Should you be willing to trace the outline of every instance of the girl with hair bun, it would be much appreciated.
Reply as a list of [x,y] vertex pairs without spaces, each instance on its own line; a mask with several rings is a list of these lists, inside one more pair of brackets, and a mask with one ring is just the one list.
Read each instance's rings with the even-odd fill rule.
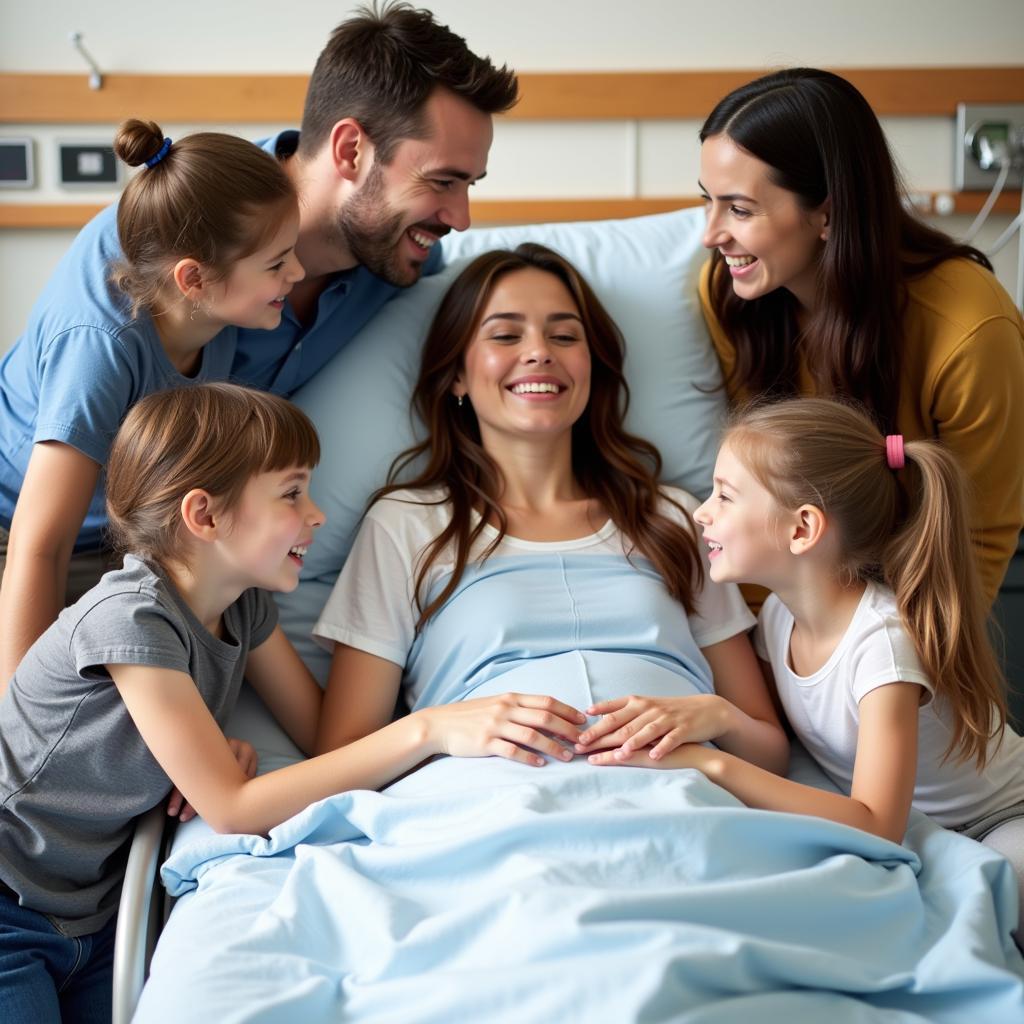
[[939,443],[883,434],[860,409],[828,399],[791,399],[741,412],[727,428],[716,464],[713,495],[694,513],[710,552],[711,579],[758,584],[773,591],[761,610],[755,642],[796,735],[842,792],[827,792],[773,775],[724,752],[688,744],[659,759],[634,748],[593,755],[594,763],[697,768],[752,807],[824,817],[900,843],[912,804],[941,824],[989,844],[1011,860],[1024,894],[1024,741],[1007,723],[1005,683],[986,630],[987,604],[971,549],[966,479],[953,456]]
[[113,437],[128,410],[144,395],[175,385],[228,378],[235,353],[236,326],[271,330],[280,323],[284,298],[304,273],[294,254],[299,219],[295,190],[276,159],[252,143],[226,134],[200,132],[172,142],[153,121],[128,120],[118,130],[114,150],[123,161],[140,169],[126,187],[116,210],[120,250],[89,257],[87,298],[69,317],[61,296],[62,267],[79,276],[91,241],[79,235],[34,310],[29,328],[0,362],[0,622],[0,695],[22,655],[61,610],[95,583],[109,565],[102,473]]

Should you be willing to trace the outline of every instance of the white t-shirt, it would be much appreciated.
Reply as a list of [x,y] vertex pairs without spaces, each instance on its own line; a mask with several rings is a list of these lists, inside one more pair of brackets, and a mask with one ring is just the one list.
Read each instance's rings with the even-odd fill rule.
[[[577,700],[601,694],[619,674],[618,692],[654,692],[661,671],[664,685],[711,691],[711,673],[699,650],[747,630],[755,623],[736,587],[706,581],[696,600],[696,614],[689,616],[668,593],[663,580],[610,522],[586,537],[560,542],[533,542],[507,536],[482,564],[478,556],[497,537],[495,529],[486,525],[455,593],[417,635],[418,608],[414,592],[419,557],[449,522],[450,512],[441,492],[398,491],[375,504],[367,514],[343,570],[314,629],[314,637],[328,649],[341,642],[401,665],[414,707],[457,700],[514,669],[528,670],[531,678],[516,677],[516,689],[526,687],[542,668],[584,678]],[[452,577],[454,552],[449,548],[432,564],[425,593],[432,596]],[[699,504],[690,494],[665,487],[664,492],[690,511]],[[662,510],[680,522],[686,517],[666,502]]]
[[[837,785],[847,794],[851,790],[859,724],[859,702],[873,689],[896,682],[918,683],[933,697],[935,689],[923,669],[901,619],[894,595],[884,587],[869,582],[849,627],[825,665],[811,676],[800,676],[791,670],[789,655],[794,618],[775,594],[768,597],[761,611],[754,644],[760,657],[770,662],[780,700],[799,739]],[[1024,800],[1024,740],[1007,727],[999,749],[992,748],[984,773],[979,774],[972,761],[957,763],[953,757],[941,763],[951,735],[949,708],[942,699],[929,699],[920,707],[917,773],[912,804],[947,828],[961,825]]]

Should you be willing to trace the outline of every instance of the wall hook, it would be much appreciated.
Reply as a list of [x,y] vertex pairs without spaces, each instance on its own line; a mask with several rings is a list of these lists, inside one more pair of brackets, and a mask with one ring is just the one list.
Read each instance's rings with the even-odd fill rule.
[[70,40],[72,45],[80,54],[90,68],[89,83],[90,89],[95,90],[101,89],[103,84],[103,76],[98,66],[94,60],[85,49],[82,43],[83,33],[79,31],[75,31],[70,34]]

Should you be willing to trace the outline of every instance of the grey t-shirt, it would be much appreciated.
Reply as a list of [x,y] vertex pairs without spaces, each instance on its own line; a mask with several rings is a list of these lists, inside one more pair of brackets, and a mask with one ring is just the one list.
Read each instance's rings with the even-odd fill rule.
[[223,640],[212,635],[195,617],[163,572],[128,554],[123,568],[109,573],[75,604],[65,609],[21,661],[0,705],[0,880],[19,897],[21,904],[48,916],[66,936],[94,933],[115,913],[135,818],[166,798],[172,784],[144,743],[104,666],[108,664],[149,665],[188,673],[221,728],[235,704],[249,651],[267,640],[277,623],[276,605],[265,591],[247,590],[225,611]]

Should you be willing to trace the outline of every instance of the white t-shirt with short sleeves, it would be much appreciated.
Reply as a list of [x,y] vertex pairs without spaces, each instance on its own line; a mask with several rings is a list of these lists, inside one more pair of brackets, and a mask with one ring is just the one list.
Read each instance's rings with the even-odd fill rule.
[[769,596],[761,610],[754,645],[760,657],[771,664],[779,697],[792,726],[804,746],[839,787],[848,794],[851,790],[857,745],[860,701],[875,688],[897,682],[917,683],[928,693],[919,711],[918,763],[913,805],[946,827],[956,827],[1024,800],[1024,740],[1007,727],[1001,746],[991,751],[984,773],[979,774],[971,762],[957,763],[953,757],[942,763],[951,735],[949,708],[942,699],[932,699],[935,690],[918,658],[912,642],[903,625],[894,595],[886,588],[869,581],[845,635],[824,665],[810,676],[800,676],[791,670],[789,652],[794,618],[776,594]]

